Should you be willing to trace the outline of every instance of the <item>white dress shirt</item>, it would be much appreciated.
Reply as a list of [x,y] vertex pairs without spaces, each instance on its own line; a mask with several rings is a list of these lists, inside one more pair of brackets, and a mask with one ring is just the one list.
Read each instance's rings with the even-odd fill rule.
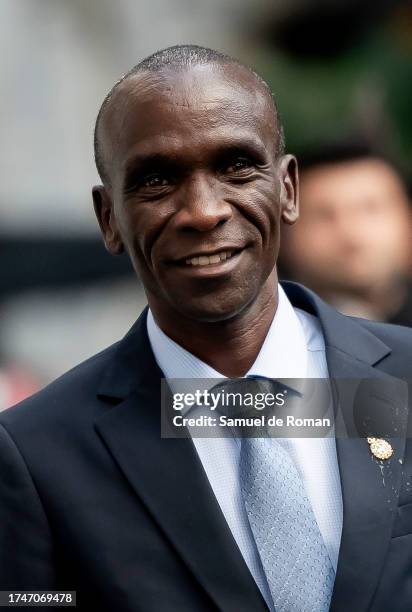
[[[323,336],[318,318],[291,305],[282,287],[278,285],[278,307],[265,340],[255,361],[246,376],[256,375],[271,378],[328,378],[328,373]],[[234,438],[193,438],[193,442],[218,503],[244,559],[270,609],[272,609],[271,597],[248,520],[241,493],[238,472],[240,441]],[[336,571],[343,519],[341,488],[334,437],[324,438],[292,438],[287,441],[289,451],[299,470],[333,566]],[[147,321],[148,336],[157,362],[166,378],[208,378],[221,379],[226,377],[187,351],[168,337],[158,326],[149,310]]]

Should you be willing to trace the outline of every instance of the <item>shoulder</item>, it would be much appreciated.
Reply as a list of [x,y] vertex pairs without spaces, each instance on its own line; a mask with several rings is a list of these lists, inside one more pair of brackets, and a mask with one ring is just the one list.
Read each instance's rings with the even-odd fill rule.
[[393,324],[379,322],[353,317],[348,317],[353,321],[365,328],[386,344],[393,350],[403,352],[412,356],[412,328]]
[[377,368],[395,377],[410,380],[412,379],[412,329],[407,327],[391,324],[372,321],[364,319],[349,317],[354,322],[370,333],[389,349],[389,353],[382,359],[375,364]]
[[342,350],[354,355],[364,343],[370,344],[370,340],[374,337],[380,342],[381,346],[385,346],[391,351],[391,360],[409,360],[409,364],[405,363],[401,369],[405,371],[407,365],[411,364],[412,354],[412,328],[391,324],[372,321],[365,319],[343,315],[323,300],[311,290],[297,283],[286,281],[281,284],[300,318],[308,326],[318,335],[321,329],[323,336],[327,335],[329,344],[337,346]]

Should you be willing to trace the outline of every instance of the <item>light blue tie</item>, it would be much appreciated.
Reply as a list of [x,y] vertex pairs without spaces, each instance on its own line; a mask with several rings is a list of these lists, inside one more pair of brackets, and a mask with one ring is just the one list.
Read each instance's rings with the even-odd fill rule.
[[284,441],[271,438],[242,438],[240,456],[240,479],[242,493],[249,521],[266,576],[276,612],[328,612],[335,576],[332,565],[301,478],[290,455],[283,445]]

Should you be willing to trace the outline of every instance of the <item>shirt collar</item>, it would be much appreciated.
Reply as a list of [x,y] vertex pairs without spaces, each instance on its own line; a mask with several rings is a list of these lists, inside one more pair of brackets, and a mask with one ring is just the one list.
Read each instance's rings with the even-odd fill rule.
[[305,336],[300,321],[282,287],[278,284],[278,306],[266,338],[254,363],[248,372],[246,376],[262,376],[267,378],[286,379],[302,379],[306,377],[307,369],[307,346]]
[[[282,287],[278,284],[278,306],[265,340],[254,363],[245,376],[249,376],[282,379],[305,379],[307,371],[307,346],[305,336],[300,321]],[[149,340],[157,363],[167,379],[186,379],[201,378],[222,379],[226,377],[176,343],[161,330],[149,309],[147,320],[147,328]],[[210,386],[215,384],[215,379]]]

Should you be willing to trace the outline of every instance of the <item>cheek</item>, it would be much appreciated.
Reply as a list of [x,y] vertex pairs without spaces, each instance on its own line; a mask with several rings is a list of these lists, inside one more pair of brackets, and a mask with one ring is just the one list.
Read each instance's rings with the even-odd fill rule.
[[164,228],[170,215],[169,211],[163,209],[155,203],[133,204],[133,202],[129,202],[127,212],[122,217],[122,235],[126,236],[126,241],[127,249],[132,259],[139,261],[139,267],[143,267],[148,268],[152,266],[152,253],[156,250],[157,240],[161,235]]
[[410,240],[406,233],[404,227],[394,226],[388,223],[386,228],[382,227],[380,232],[373,237],[373,241],[369,250],[377,258],[382,262],[382,265],[397,265],[407,265],[410,259]]
[[318,227],[314,224],[310,226],[299,225],[299,220],[295,227],[291,229],[288,235],[288,243],[285,249],[287,251],[289,259],[296,265],[307,267],[322,265],[334,258],[339,251],[339,241],[331,229],[320,225]]
[[280,224],[281,220],[279,196],[279,189],[277,185],[268,181],[260,184],[247,187],[238,195],[237,199],[239,211],[254,227],[259,234],[263,247],[272,247],[279,242]]

